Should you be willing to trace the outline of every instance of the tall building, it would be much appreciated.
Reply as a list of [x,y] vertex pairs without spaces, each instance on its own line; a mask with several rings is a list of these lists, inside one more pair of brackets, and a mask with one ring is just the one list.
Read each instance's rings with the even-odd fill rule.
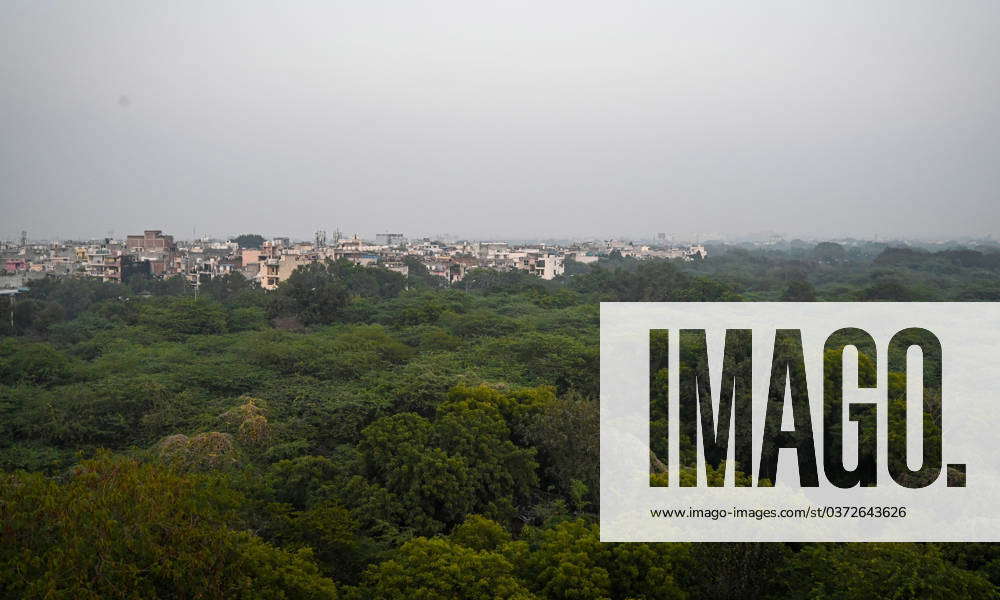
[[177,254],[177,249],[173,236],[163,234],[161,230],[145,230],[142,235],[128,235],[126,239],[126,248],[128,252],[143,260],[148,261],[150,265],[150,274],[158,276],[163,276],[183,270],[176,264]]
[[396,246],[403,243],[405,239],[404,235],[400,233],[380,233],[376,235],[376,244],[384,246]]
[[105,282],[116,282],[121,283],[126,282],[132,275],[151,275],[151,262],[147,260],[141,260],[132,255],[110,250],[106,247],[100,247],[87,252],[87,261],[84,265],[85,273],[89,276],[99,278]]
[[145,230],[142,235],[127,235],[126,245],[129,251],[172,252],[176,250],[176,246],[172,235],[163,235],[162,230]]

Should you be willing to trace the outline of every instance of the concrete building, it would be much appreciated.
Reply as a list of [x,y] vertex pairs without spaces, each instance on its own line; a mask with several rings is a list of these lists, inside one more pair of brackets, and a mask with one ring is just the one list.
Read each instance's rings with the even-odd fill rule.
[[150,274],[158,277],[162,277],[185,272],[187,266],[183,256],[184,252],[179,251],[172,235],[164,235],[161,230],[145,230],[142,235],[128,235],[126,238],[125,249],[140,262],[144,261],[149,263]]
[[322,260],[318,254],[302,254],[286,253],[275,258],[267,257],[261,265],[258,280],[261,287],[266,290],[275,290],[280,283],[288,279],[297,268]]
[[452,259],[448,257],[434,257],[423,261],[429,273],[444,279],[449,283],[455,283],[460,281],[464,278],[466,270],[464,263]]
[[513,261],[512,268],[522,270],[546,280],[551,280],[565,272],[564,256],[550,251],[536,250],[529,250],[518,252],[514,252],[509,255]]
[[566,259],[581,263],[582,264],[593,264],[598,262],[600,257],[595,255],[590,255],[583,252],[575,252],[566,254]]
[[408,276],[409,270],[408,265],[402,262],[385,262],[381,265],[391,271],[399,273],[405,277]]
[[103,247],[88,252],[88,259],[84,266],[86,276],[98,278],[105,282],[125,283],[132,276],[140,274],[150,275],[151,270],[149,261],[141,260],[131,254],[126,254]]
[[126,239],[126,246],[129,251],[148,252],[159,252],[164,253],[176,251],[176,245],[172,236],[163,234],[161,230],[145,230],[142,235],[128,235]]
[[259,264],[268,258],[263,249],[242,249],[240,253],[243,267],[247,267],[251,265]]
[[30,264],[25,259],[19,258],[9,258],[5,260],[4,266],[4,270],[9,273],[28,270]]
[[403,234],[399,233],[381,233],[376,235],[376,244],[384,246],[397,246],[405,242],[405,238]]

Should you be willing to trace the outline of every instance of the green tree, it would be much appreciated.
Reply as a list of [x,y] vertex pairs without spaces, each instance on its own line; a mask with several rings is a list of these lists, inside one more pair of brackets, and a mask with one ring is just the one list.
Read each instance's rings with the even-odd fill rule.
[[834,242],[821,242],[814,247],[812,251],[813,258],[819,262],[834,263],[844,260],[846,257],[846,252],[843,246]]
[[66,383],[74,378],[74,363],[66,354],[45,343],[28,343],[7,339],[0,341],[0,384],[14,385],[20,383],[43,385]]
[[66,318],[72,319],[85,311],[91,306],[101,301],[125,299],[130,295],[130,290],[121,284],[105,283],[93,278],[52,277],[32,281],[27,296],[30,299],[57,303],[62,307]]
[[358,524],[349,510],[330,501],[322,501],[304,511],[281,512],[274,536],[287,548],[312,549],[316,560],[325,574],[339,582],[354,582],[363,570],[368,550],[362,537],[358,534]]
[[299,267],[278,287],[277,293],[268,304],[271,316],[295,316],[306,325],[331,323],[344,319],[352,296],[380,299],[391,298],[399,295],[405,287],[405,279],[400,274],[381,267],[363,267],[343,259],[336,261],[313,262]]
[[366,574],[358,598],[378,598],[386,600],[437,600],[446,598],[468,600],[531,600],[535,598],[514,574],[514,566],[502,555],[495,552],[476,550],[445,539],[418,538],[404,544],[387,560],[370,569]]
[[895,278],[882,278],[859,292],[858,296],[860,300],[869,301],[895,301],[899,302],[920,300],[919,294],[901,281]]
[[418,257],[408,255],[403,259],[403,263],[407,266],[407,283],[421,287],[436,288],[444,287],[447,283],[444,278],[431,274],[425,265]]
[[459,388],[450,393],[448,401],[438,407],[434,436],[436,443],[448,452],[462,457],[471,465],[470,476],[474,492],[474,509],[498,519],[512,519],[515,515],[517,506],[526,504],[537,482],[535,450],[519,447],[512,442],[510,428],[501,411],[502,395],[486,388]]
[[776,570],[786,562],[789,551],[783,543],[743,543],[701,543],[688,545],[689,560],[683,562],[684,568],[680,578],[694,598],[711,598],[721,600],[753,600],[766,597],[777,589],[775,583],[781,579],[776,576]]
[[311,263],[299,267],[281,284],[268,306],[269,316],[295,315],[306,325],[332,323],[341,318],[348,304],[349,294],[344,283],[334,278],[325,263]]
[[499,524],[480,515],[470,515],[458,526],[454,529],[450,536],[451,540],[473,550],[480,551],[496,551],[512,541],[509,533]]
[[851,544],[820,544],[807,546],[791,558],[785,566],[779,569],[776,581],[782,584],[781,598],[819,600],[827,599],[854,600],[881,598],[940,600],[955,598],[979,599],[996,598],[996,590],[984,577],[968,571],[964,571],[945,561],[936,547],[932,545],[885,543],[855,543]]
[[201,283],[200,288],[201,294],[214,299],[221,303],[230,303],[242,297],[253,294],[255,288],[252,282],[240,273],[236,272],[231,272],[223,276],[211,278]]
[[[414,414],[404,413],[380,419],[365,429],[358,447],[366,479],[377,487],[384,489],[397,505],[381,508],[382,518],[425,534],[437,533],[459,522],[462,517],[474,508],[476,499],[475,475],[469,462],[465,457],[449,453],[435,445],[435,433],[433,422]],[[366,502],[372,496],[373,490],[367,490],[362,495]],[[357,507],[360,498],[354,498]]]
[[336,598],[334,582],[321,576],[308,551],[290,552],[275,548],[242,528],[234,510],[241,499],[218,482],[208,479],[181,476],[125,458],[104,457],[81,463],[65,483],[57,483],[35,474],[0,474],[0,574],[0,588],[12,597],[96,599],[133,598],[299,598],[303,599]]
[[[538,448],[546,480],[552,482],[563,496],[570,499],[575,481],[581,484],[592,493],[591,498],[595,499],[598,488],[599,462],[599,403],[594,399],[585,397],[576,392],[570,392],[547,401],[540,414],[532,422],[529,428],[529,441]],[[584,506],[577,506],[573,507],[582,510]]]
[[816,300],[816,292],[812,285],[806,279],[792,279],[781,296],[781,301],[788,302],[812,302]]
[[528,531],[528,549],[519,562],[521,577],[529,582],[529,587],[541,596],[549,599],[602,600],[608,598],[619,600],[638,598],[650,600],[680,600],[687,597],[678,580],[678,575],[687,561],[687,546],[680,544],[620,544],[600,543],[597,526],[580,519],[565,521],[543,529]]
[[609,551],[601,545],[596,528],[580,520],[564,522],[554,527],[538,532],[532,542],[532,550],[521,565],[521,576],[531,582],[532,590],[549,599],[601,600],[610,597],[612,587],[611,576],[607,569],[605,553]]
[[237,243],[241,248],[252,249],[257,249],[261,248],[266,239],[261,234],[252,234],[247,233],[236,236],[228,241]]
[[227,332],[227,314],[220,303],[202,298],[178,297],[180,298],[156,298],[140,305],[138,316],[138,324],[150,327],[171,339],[177,339],[183,335],[212,334]]

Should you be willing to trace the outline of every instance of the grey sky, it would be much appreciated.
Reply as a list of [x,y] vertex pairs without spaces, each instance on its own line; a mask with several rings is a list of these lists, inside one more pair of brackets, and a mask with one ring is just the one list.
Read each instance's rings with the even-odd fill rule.
[[951,1],[595,2],[582,0],[274,2],[0,0],[0,237],[9,238],[24,227],[32,237],[120,235],[156,227],[182,237],[250,231],[306,237],[319,228],[349,232],[457,233],[474,237],[776,231],[794,235],[992,235],[1000,225],[1000,1]]

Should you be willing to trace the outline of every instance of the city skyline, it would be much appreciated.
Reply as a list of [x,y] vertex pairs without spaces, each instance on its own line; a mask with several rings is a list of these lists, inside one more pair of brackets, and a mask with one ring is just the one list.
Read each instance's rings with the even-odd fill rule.
[[[996,237],[991,233],[976,235],[849,235],[796,235],[774,231],[757,231],[728,234],[717,232],[684,233],[670,232],[608,232],[596,235],[573,235],[553,233],[537,236],[515,235],[468,235],[461,232],[401,232],[391,229],[375,231],[360,231],[331,228],[315,230],[305,235],[295,235],[282,231],[266,231],[260,228],[228,233],[202,233],[195,230],[189,236],[180,231],[172,231],[159,228],[158,231],[167,231],[179,242],[185,243],[231,241],[238,236],[247,234],[262,235],[266,240],[287,239],[295,243],[313,241],[318,234],[325,234],[332,242],[336,233],[344,240],[356,237],[370,242],[385,234],[401,235],[406,240],[475,241],[479,242],[500,241],[515,243],[626,241],[638,241],[656,244],[720,242],[725,243],[754,243],[774,241],[815,243],[824,241],[888,243],[897,242],[932,243],[947,243],[992,242]],[[72,242],[91,242],[107,239],[123,241],[127,236],[151,229],[145,226],[124,231],[111,230],[88,235],[72,236],[55,235],[47,236],[32,235],[30,231],[13,229],[8,233],[0,229],[0,242],[15,246],[21,243],[22,237],[29,244]]]

